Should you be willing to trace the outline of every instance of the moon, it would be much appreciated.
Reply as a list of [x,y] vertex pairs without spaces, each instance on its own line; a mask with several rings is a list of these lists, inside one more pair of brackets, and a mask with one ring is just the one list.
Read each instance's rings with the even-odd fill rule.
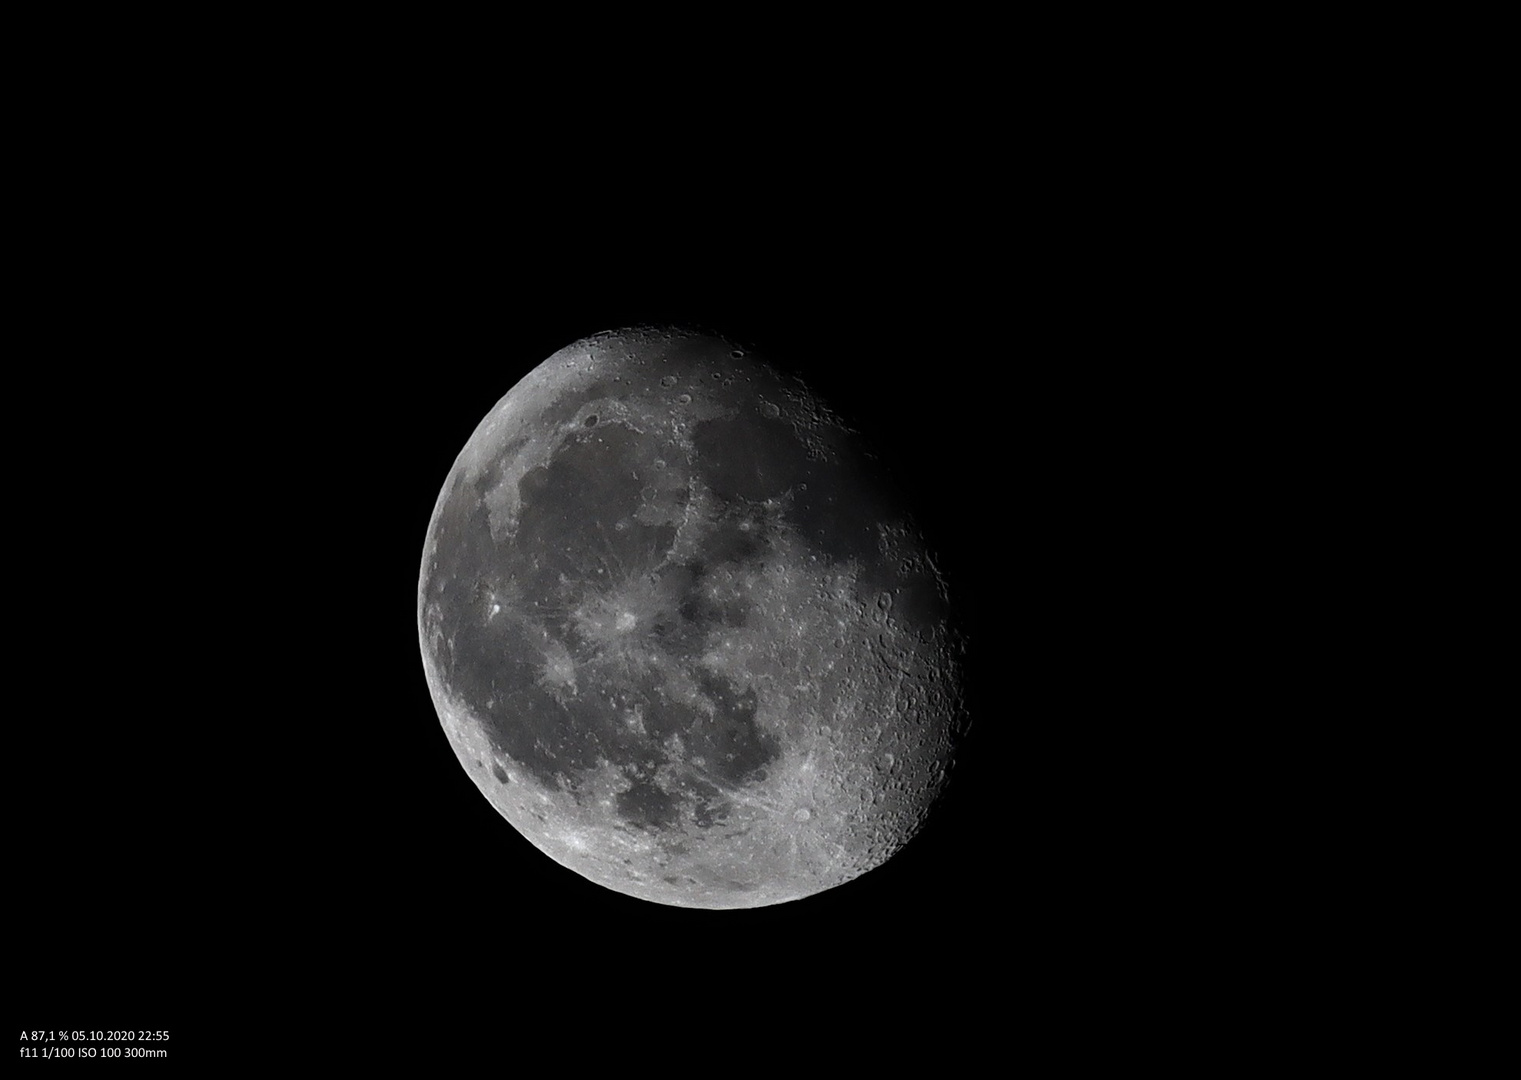
[[464,771],[501,815],[544,854],[593,883],[649,902],[709,909],[752,908],[797,900],[843,884],[884,863],[917,832],[945,790],[965,724],[961,640],[945,583],[903,496],[861,437],[810,388],[750,349],[707,332],[641,327],[597,335],[560,349],[520,381],[479,423],[444,482],[427,530],[416,604],[422,661],[437,715]]

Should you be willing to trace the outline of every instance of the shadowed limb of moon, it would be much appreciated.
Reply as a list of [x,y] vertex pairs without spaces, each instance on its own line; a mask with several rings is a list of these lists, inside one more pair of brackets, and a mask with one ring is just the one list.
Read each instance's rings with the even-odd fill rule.
[[843,883],[883,863],[916,832],[944,787],[963,724],[960,641],[952,626],[945,586],[903,502],[854,433],[807,388],[732,342],[682,330],[638,329],[598,335],[558,351],[515,386],[479,424],[447,477],[428,529],[419,584],[418,625],[425,672],[443,726],[467,774],[511,825],[557,862],[608,888],[650,901],[707,908],[755,907],[797,899]]

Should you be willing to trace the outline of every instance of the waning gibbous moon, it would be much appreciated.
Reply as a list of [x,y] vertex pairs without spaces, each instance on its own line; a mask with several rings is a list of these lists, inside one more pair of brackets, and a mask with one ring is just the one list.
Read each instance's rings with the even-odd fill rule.
[[561,349],[524,378],[482,419],[445,480],[426,533],[418,595],[418,627],[424,668],[441,723],[466,773],[506,820],[553,860],[601,886],[648,901],[701,908],[747,908],[792,901],[840,885],[882,864],[915,834],[943,791],[964,724],[960,638],[954,628],[947,590],[903,499],[854,433],[806,386],[729,341],[688,330],[640,329],[600,334]]

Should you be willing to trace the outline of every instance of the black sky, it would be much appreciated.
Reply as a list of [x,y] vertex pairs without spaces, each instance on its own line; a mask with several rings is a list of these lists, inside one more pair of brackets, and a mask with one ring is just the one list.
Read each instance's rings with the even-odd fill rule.
[[[399,229],[365,214],[245,223],[217,239],[219,272],[197,273],[201,237],[98,315],[135,353],[55,405],[70,424],[87,415],[100,436],[80,460],[117,446],[116,479],[96,496],[105,535],[71,532],[64,543],[74,589],[113,597],[112,616],[96,626],[90,678],[77,667],[59,681],[80,736],[23,781],[28,823],[42,823],[21,921],[36,928],[17,961],[38,999],[79,1013],[80,973],[93,973],[97,1009],[132,1003],[143,1026],[172,1011],[208,1036],[284,997],[301,1016],[437,1021],[461,1008],[493,1014],[512,993],[596,1004],[702,1000],[716,984],[734,999],[824,1007],[836,976],[858,987],[931,978],[951,956],[998,956],[1019,843],[1001,734],[1017,720],[1007,681],[1013,658],[984,629],[1017,613],[1019,508],[1017,350],[1003,316],[1007,285],[963,233],[907,232],[867,216],[749,217],[732,207],[722,216],[687,215],[684,229],[635,218],[616,231],[562,237],[554,219],[493,232],[461,211]],[[598,330],[662,322],[702,326],[766,347],[864,433],[909,491],[968,626],[972,731],[947,804],[897,858],[859,880],[802,902],[748,912],[683,912],[613,894],[551,863],[497,816],[456,764],[427,695],[415,632],[415,592],[423,538],[439,487],[476,422],[521,376],[559,348]]]

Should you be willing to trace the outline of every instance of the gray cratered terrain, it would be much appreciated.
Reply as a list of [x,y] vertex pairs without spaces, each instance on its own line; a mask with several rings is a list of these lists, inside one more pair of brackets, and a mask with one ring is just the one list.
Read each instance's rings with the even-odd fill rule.
[[852,432],[810,390],[727,341],[693,332],[645,329],[599,335],[562,349],[525,377],[480,422],[447,478],[428,526],[419,586],[418,625],[427,678],[442,724],[467,774],[512,826],[561,865],[618,892],[660,903],[707,908],[757,907],[798,899],[846,882],[883,863],[917,831],[944,787],[962,725],[960,652],[943,583],[898,494]]

